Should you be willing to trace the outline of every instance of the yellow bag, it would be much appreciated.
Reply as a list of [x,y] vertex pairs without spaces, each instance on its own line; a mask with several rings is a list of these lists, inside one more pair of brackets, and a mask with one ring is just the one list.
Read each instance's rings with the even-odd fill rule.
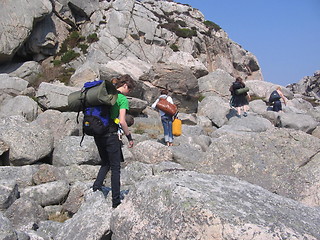
[[175,118],[172,124],[172,131],[174,136],[180,136],[182,133],[182,121],[180,119],[176,118]]

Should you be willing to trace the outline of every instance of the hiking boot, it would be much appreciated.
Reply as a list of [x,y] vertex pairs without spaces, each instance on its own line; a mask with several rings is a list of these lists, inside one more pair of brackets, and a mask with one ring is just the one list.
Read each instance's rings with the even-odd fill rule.
[[114,203],[112,204],[112,208],[114,208],[114,209],[118,207],[121,203],[122,202],[117,202],[119,203]]
[[99,186],[94,186],[92,187],[93,191],[94,192],[98,191],[96,190],[102,191],[102,186],[98,187]]
[[244,112],[243,116],[246,117],[247,117],[248,113],[247,115],[247,112]]

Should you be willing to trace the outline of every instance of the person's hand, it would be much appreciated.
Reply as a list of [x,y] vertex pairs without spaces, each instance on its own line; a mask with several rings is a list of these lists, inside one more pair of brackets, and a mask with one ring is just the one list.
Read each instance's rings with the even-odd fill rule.
[[128,147],[131,148],[132,148],[134,144],[133,140],[131,140],[130,142],[129,140]]

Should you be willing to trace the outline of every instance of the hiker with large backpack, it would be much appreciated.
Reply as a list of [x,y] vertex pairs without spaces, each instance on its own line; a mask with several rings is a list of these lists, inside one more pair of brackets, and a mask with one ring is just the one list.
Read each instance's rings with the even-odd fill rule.
[[[172,126],[173,120],[177,112],[177,109],[173,102],[173,100],[168,94],[168,90],[164,89],[161,92],[161,94],[152,105],[152,108],[158,110],[160,115],[164,131],[164,139],[167,146],[173,146],[173,137]],[[164,103],[160,105],[160,104],[163,100]]]
[[69,94],[68,99],[68,105],[69,111],[73,111],[78,112],[77,122],[79,122],[80,111],[83,115],[82,125],[83,135],[80,143],[80,147],[85,135],[93,136],[98,149],[101,160],[101,166],[96,179],[93,185],[93,191],[102,190],[103,183],[107,172],[111,169],[112,204],[115,209],[121,203],[120,194],[120,162],[124,161],[122,151],[122,135],[126,136],[128,140],[130,149],[133,145],[133,141],[128,126],[134,124],[134,119],[126,114],[129,109],[129,103],[126,96],[134,87],[134,81],[128,74],[117,78],[113,78],[112,81],[104,80],[98,80],[86,82],[81,90]]
[[237,116],[240,117],[241,117],[241,110],[243,110],[243,116],[246,117],[249,109],[248,102],[251,98],[249,93],[248,92],[249,90],[245,85],[241,77],[237,77],[236,80],[231,86],[229,90],[231,93],[232,97],[232,101],[231,105],[237,109]]
[[[101,160],[101,166],[95,181],[93,185],[93,191],[102,190],[103,183],[107,173],[111,168],[111,178],[112,200],[112,207],[115,208],[121,203],[120,194],[120,162],[124,161],[121,147],[122,143],[117,133],[118,129],[118,124],[112,124],[107,134],[94,136],[94,139],[98,149]],[[129,144],[129,148],[133,147],[133,140],[126,122],[126,114],[129,109],[129,104],[128,100],[126,96],[134,87],[134,82],[132,78],[128,75],[124,75],[113,79],[112,82],[115,86],[118,91],[118,94],[116,102],[110,109],[110,119],[118,119],[125,136],[127,137]]]
[[281,98],[286,106],[287,100],[281,90],[281,88],[279,85],[270,95],[269,99],[269,103],[274,105],[272,110],[276,112],[282,111],[282,107]]

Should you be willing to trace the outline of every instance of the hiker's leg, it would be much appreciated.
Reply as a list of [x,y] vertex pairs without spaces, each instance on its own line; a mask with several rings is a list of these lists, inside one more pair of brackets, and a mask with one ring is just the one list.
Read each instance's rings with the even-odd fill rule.
[[167,144],[169,141],[169,123],[168,123],[169,121],[167,117],[168,116],[162,116],[161,119],[164,130],[164,139]]
[[241,113],[241,107],[237,107],[236,110],[237,108],[237,112],[240,117]]
[[110,164],[108,154],[106,150],[107,150],[107,138],[105,137],[95,137],[94,139],[97,146],[98,150],[101,160],[101,166],[99,170],[98,174],[95,181],[93,185],[93,189],[96,190],[102,186],[106,175],[110,168]]
[[169,145],[171,146],[173,141],[173,137],[172,126],[172,119],[168,119],[168,135],[169,139],[168,137]]
[[248,112],[249,110],[249,105],[245,104],[247,105],[244,105],[244,112]]
[[120,167],[121,169],[120,163],[122,159],[122,156],[121,143],[119,140],[117,135],[113,135],[113,136],[108,137],[108,141],[107,150],[110,161],[111,175],[111,179],[112,197],[112,201],[113,207],[115,207],[121,203],[120,196]]

